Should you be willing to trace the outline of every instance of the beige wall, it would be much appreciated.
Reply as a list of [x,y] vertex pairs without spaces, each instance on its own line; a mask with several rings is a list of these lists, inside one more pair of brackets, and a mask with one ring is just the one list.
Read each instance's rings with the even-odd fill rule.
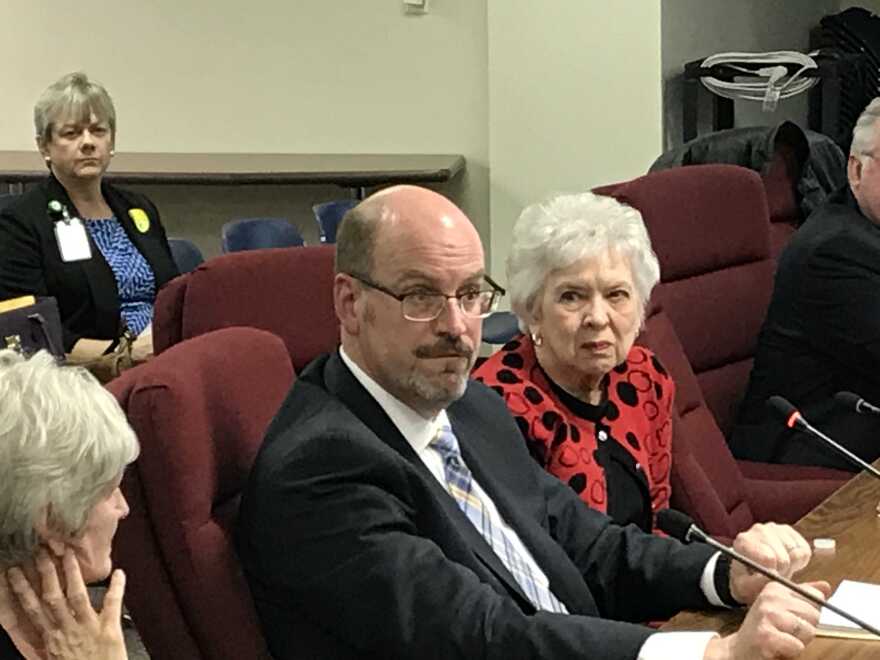
[[512,224],[523,207],[555,191],[577,191],[643,174],[661,148],[660,8],[658,0],[617,3],[580,0],[537,2],[530,0],[489,0],[489,95],[490,193],[492,216],[491,271],[502,280]]
[[[118,104],[120,151],[453,152],[467,156],[466,177],[441,189],[463,205],[475,222],[491,255],[490,268],[502,280],[511,227],[522,207],[554,191],[580,190],[642,174],[662,148],[661,72],[729,38],[730,47],[760,36],[762,48],[790,44],[833,0],[748,0],[744,6],[713,0],[635,0],[622,4],[593,0],[432,0],[427,16],[405,16],[400,0],[365,0],[333,3],[328,0],[213,0],[83,0],[73,5],[49,0],[1,0],[0,57],[4,63],[0,149],[28,149],[32,146],[31,107],[44,86],[65,72],[82,68],[107,85]],[[171,232],[195,237],[209,254],[217,251],[220,224],[235,215],[280,215],[290,217],[310,240],[317,239],[310,204],[347,195],[333,186],[213,188],[154,186],[145,189],[159,204]],[[774,9],[772,21],[761,7]]]
[[[655,0],[639,0],[625,8],[578,0],[537,3],[530,0],[491,0],[492,23],[487,22],[487,0],[432,0],[427,16],[405,16],[400,0],[331,3],[326,0],[262,0],[248,4],[226,0],[165,0],[105,2],[88,0],[69,6],[49,0],[5,0],[4,12],[17,20],[0,22],[0,59],[17,64],[6,69],[4,84],[5,121],[0,124],[0,149],[32,148],[31,107],[42,88],[62,74],[80,68],[106,84],[116,100],[119,117],[118,149],[137,151],[452,152],[467,156],[467,176],[443,190],[462,204],[474,220],[488,250],[500,250],[492,262],[492,272],[502,273],[511,223],[523,205],[555,189],[578,189],[639,174],[657,151],[659,136],[659,3]],[[312,203],[346,195],[335,187],[231,187],[151,186],[143,188],[158,203],[171,233],[194,237],[209,254],[217,252],[219,227],[230,216],[280,215],[292,218],[309,240],[317,237],[309,208]],[[493,192],[489,192],[489,166],[493,168]],[[489,79],[490,40],[493,78]]]
[[[368,0],[336,3],[325,0],[184,0],[81,0],[73,4],[44,0],[3,0],[0,4],[0,60],[3,66],[3,120],[0,124],[0,150],[33,148],[31,113],[35,99],[46,85],[64,73],[80,68],[105,84],[115,99],[119,119],[118,150],[141,151],[407,153],[463,153],[467,158],[467,172],[463,180],[442,188],[465,207],[489,243],[487,101],[486,0],[435,0],[426,16],[405,15],[400,0]],[[215,188],[152,186],[145,189],[159,205],[171,233],[195,236],[208,252],[216,252],[220,224],[234,215],[280,215],[292,218],[313,241],[317,235],[310,209],[311,203],[348,196],[346,192],[332,186]]]

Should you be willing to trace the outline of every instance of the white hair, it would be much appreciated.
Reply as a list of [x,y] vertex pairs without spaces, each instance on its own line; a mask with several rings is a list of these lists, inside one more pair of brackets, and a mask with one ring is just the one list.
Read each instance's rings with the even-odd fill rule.
[[59,366],[51,355],[42,351],[27,360],[12,350],[0,351],[0,567],[7,568],[34,556],[39,540],[36,529],[38,521],[45,520],[48,528],[67,538],[75,538],[81,532],[94,505],[104,497],[127,465],[137,458],[139,451],[137,439],[117,401],[91,374],[81,368]]
[[526,332],[529,320],[533,318],[547,277],[553,271],[566,268],[583,259],[596,257],[609,250],[614,250],[628,259],[643,316],[651,291],[659,280],[660,268],[641,215],[637,210],[608,197],[586,192],[571,194],[559,194],[524,209],[513,228],[513,242],[507,261],[507,277],[512,309],[519,319],[521,329]]
[[876,97],[869,103],[858,118],[853,129],[853,137],[850,149],[850,155],[855,156],[864,155],[870,152],[874,149],[876,142],[874,132],[874,127],[880,115],[880,97]]

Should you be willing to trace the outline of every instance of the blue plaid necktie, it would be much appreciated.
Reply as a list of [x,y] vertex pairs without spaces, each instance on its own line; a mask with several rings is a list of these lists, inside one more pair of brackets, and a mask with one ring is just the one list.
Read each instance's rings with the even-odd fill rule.
[[505,533],[500,520],[494,520],[472,489],[473,481],[470,470],[463,461],[457,440],[450,426],[444,424],[430,444],[440,453],[443,460],[447,489],[460,508],[479,531],[513,576],[526,595],[538,609],[558,613],[567,613],[566,607],[553,595],[550,589],[537,581],[529,564],[519,552]]

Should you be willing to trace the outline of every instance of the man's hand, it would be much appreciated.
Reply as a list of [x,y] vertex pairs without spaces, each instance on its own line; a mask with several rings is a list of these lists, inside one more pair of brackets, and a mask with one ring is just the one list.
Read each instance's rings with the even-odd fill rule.
[[[705,660],[744,660],[797,658],[814,636],[819,617],[819,608],[780,584],[771,582],[761,592],[749,610],[738,632],[727,637],[712,640],[706,649]],[[830,594],[830,585],[825,582],[813,582],[800,585],[824,601]]]
[[125,660],[127,655],[121,627],[121,610],[126,578],[119,569],[113,572],[109,588],[105,594],[102,611],[98,613],[92,608],[79,566],[72,551],[68,549],[62,560],[67,592],[62,591],[56,566],[46,552],[41,552],[36,561],[42,595],[38,597],[23,571],[15,566],[7,572],[9,584],[19,605],[19,611],[42,638],[45,657],[54,660]]
[[[753,525],[750,529],[738,535],[735,540],[733,546],[736,551],[760,564],[788,578],[807,566],[812,556],[811,548],[805,539],[790,526],[767,523]],[[731,594],[736,601],[747,605],[753,603],[769,580],[760,574],[754,572],[735,560],[731,565],[730,578]]]

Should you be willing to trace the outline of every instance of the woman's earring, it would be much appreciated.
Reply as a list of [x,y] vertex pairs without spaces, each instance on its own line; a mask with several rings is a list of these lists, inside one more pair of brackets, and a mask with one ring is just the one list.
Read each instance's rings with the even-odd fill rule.
[[115,151],[116,150],[112,149],[109,152],[110,157],[115,155]]
[[46,163],[50,163],[51,161],[51,157],[49,156],[44,156],[44,160]]
[[531,332],[530,337],[532,341],[535,346],[541,346],[543,343],[543,338],[540,333],[536,332]]

